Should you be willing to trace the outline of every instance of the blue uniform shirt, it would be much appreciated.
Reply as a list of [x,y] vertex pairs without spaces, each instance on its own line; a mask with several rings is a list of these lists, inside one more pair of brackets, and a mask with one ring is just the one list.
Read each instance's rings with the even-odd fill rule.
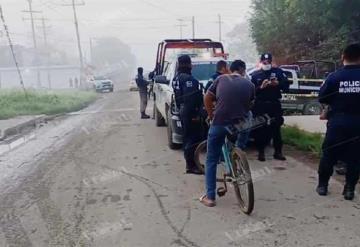
[[214,75],[213,74],[205,87],[205,92],[209,91],[208,90],[217,78],[221,75],[223,75],[219,72],[216,72]]
[[320,103],[329,105],[331,110],[331,115],[339,113],[342,114],[356,115],[360,115],[360,65],[348,65],[350,66],[345,66],[337,71],[329,75],[322,87],[321,87],[319,95],[319,101]]
[[[278,68],[271,68],[271,70],[267,71],[259,70],[254,72],[251,76],[251,80],[255,86],[256,92],[256,100],[259,101],[278,101],[282,98],[281,91],[286,92],[289,90],[289,86],[290,84],[287,78],[282,69]],[[276,77],[279,82],[279,86],[273,86],[262,89],[260,89],[261,86],[264,80],[269,79],[274,77]]]
[[198,80],[195,79],[192,75],[184,73],[179,73],[174,79],[172,84],[174,91],[176,104],[179,109],[182,105],[186,110],[186,111],[190,113],[194,113],[198,112],[201,106],[202,106],[203,98],[202,92],[200,88],[200,84]]

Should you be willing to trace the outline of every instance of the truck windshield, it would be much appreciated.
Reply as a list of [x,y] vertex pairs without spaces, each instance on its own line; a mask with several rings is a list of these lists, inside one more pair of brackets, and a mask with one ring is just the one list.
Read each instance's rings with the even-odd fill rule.
[[202,81],[209,80],[212,75],[216,72],[216,63],[207,63],[205,64],[193,64],[192,74],[197,80]]

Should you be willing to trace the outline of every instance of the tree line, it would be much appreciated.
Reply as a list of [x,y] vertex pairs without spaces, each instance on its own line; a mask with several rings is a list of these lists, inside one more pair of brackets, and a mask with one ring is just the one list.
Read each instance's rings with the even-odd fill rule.
[[289,63],[303,59],[321,59],[339,61],[341,50],[346,44],[360,41],[360,0],[252,0],[252,8],[253,12],[249,20],[251,33],[253,39],[259,52],[269,51],[273,53],[277,59],[277,63]]

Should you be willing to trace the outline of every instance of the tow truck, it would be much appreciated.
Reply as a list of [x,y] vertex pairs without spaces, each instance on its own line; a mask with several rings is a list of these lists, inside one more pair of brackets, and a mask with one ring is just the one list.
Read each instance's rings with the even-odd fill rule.
[[168,144],[171,149],[177,149],[181,148],[182,142],[182,127],[177,108],[176,107],[172,85],[172,80],[174,79],[177,69],[177,59],[179,55],[187,54],[192,57],[193,72],[193,76],[199,80],[204,86],[207,81],[216,70],[216,63],[221,59],[227,59],[222,43],[213,41],[210,39],[191,39],[189,40],[165,40],[158,45],[158,49],[156,63],[153,94],[154,98],[154,110],[153,114],[155,119],[156,126],[167,126]]

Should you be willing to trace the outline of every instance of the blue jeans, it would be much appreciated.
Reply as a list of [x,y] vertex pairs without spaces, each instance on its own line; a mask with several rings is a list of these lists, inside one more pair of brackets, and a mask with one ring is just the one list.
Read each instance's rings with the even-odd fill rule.
[[[212,125],[209,130],[208,138],[207,143],[207,151],[206,168],[205,172],[206,182],[206,192],[207,198],[212,199],[210,200],[215,200],[216,194],[216,184],[217,164],[219,163],[220,157],[222,153],[222,146],[224,145],[226,134],[227,136],[228,132],[226,128],[228,126],[216,125]],[[238,137],[237,144],[244,143],[241,139],[242,135],[240,134]]]

